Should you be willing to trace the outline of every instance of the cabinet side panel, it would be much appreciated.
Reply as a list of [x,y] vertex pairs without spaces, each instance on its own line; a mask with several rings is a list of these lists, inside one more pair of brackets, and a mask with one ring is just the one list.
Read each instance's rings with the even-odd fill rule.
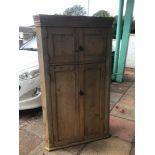
[[106,80],[105,85],[105,112],[106,110],[105,117],[105,129],[104,133],[105,135],[109,135],[109,119],[110,115],[109,117],[110,113],[110,92],[111,76],[111,65],[112,59],[111,54],[112,56],[112,30],[111,28],[108,32],[107,44],[106,59],[106,71],[105,82]]
[[38,55],[39,61],[40,79],[41,90],[42,96],[41,94],[41,99],[43,114],[43,122],[45,142],[45,148],[49,149],[49,148],[53,147],[53,130],[51,117],[52,113],[51,105],[51,101],[50,86],[49,87],[50,80],[49,71],[48,73],[49,67],[48,61],[47,46],[47,37],[46,33],[47,31],[45,27],[39,28],[41,27],[37,27],[36,30],[37,37]]

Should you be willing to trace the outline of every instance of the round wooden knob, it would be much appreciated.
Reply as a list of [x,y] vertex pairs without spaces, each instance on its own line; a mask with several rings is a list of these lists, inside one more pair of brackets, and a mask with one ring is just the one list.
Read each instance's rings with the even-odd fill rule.
[[83,97],[84,93],[81,89],[79,93],[81,97],[82,95]]
[[80,46],[79,49],[81,51],[83,51],[84,50],[82,46]]

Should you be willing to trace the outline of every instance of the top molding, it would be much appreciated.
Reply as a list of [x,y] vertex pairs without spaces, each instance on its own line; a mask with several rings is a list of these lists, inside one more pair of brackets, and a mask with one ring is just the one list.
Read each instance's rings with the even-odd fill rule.
[[95,27],[108,28],[112,28],[113,23],[114,19],[115,18],[109,17],[99,17],[81,16],[73,16],[55,15],[44,15],[40,14],[38,15],[34,15],[33,17],[35,26],[38,27],[46,26],[55,27]]

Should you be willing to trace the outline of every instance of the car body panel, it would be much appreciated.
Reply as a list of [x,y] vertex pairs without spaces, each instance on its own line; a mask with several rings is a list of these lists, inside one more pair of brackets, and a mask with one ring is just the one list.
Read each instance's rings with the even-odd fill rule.
[[[37,108],[41,106],[41,100],[40,83],[40,76],[39,74],[35,77],[24,79],[19,78],[19,110],[23,110]],[[38,55],[38,51],[26,50],[21,49],[20,51],[19,49],[19,58],[18,67],[19,75],[21,75],[24,73],[29,73],[34,71],[35,70],[39,70]],[[26,47],[26,43],[25,45],[22,47]],[[31,41],[32,40],[28,41],[31,42]]]

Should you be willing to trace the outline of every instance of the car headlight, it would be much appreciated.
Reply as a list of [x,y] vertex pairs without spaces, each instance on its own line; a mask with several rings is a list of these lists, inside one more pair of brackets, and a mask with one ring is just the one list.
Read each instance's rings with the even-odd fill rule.
[[39,70],[40,69],[35,69],[37,70],[33,70],[29,72],[25,72],[19,75],[19,79],[22,80],[26,80],[34,78],[40,75]]

